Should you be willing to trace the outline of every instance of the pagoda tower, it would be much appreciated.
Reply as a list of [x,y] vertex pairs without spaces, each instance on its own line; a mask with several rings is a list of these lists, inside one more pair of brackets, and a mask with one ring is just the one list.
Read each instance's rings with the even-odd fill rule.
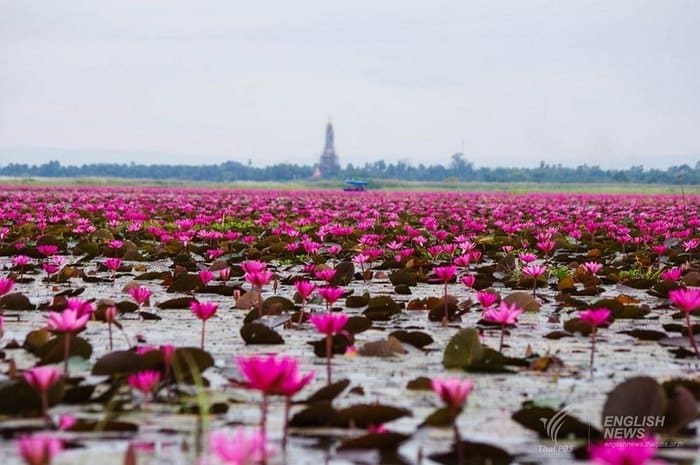
[[340,168],[339,158],[335,151],[334,142],[334,132],[330,117],[326,129],[325,145],[321,155],[318,167],[320,171],[320,175],[323,177],[331,177],[335,175],[339,172]]

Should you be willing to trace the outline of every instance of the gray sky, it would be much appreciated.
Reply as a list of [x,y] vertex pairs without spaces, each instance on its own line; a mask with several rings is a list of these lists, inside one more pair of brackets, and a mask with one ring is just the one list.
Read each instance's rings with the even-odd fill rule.
[[336,145],[342,164],[376,160],[445,163],[464,141],[466,157],[479,165],[533,166],[541,160],[568,165],[586,163],[618,168],[635,164],[661,167],[700,160],[700,1],[584,0],[441,1],[435,0],[272,1],[82,0],[0,0],[0,165],[12,161],[42,162],[59,157],[65,163],[118,161],[195,163],[253,159],[256,165],[279,162],[313,163],[322,149],[324,126],[330,113],[336,129]]

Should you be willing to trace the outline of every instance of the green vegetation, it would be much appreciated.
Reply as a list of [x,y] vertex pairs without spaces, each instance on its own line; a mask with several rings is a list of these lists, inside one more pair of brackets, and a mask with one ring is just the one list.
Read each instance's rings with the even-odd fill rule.
[[229,183],[234,182],[291,182],[318,187],[336,187],[337,181],[346,178],[359,178],[373,180],[370,187],[400,189],[407,186],[404,182],[430,183],[430,189],[460,189],[467,183],[508,183],[532,183],[527,190],[545,183],[566,184],[639,185],[700,185],[700,161],[693,167],[688,165],[674,166],[665,169],[644,169],[641,165],[622,170],[604,170],[596,166],[583,165],[573,168],[542,163],[535,168],[476,168],[459,154],[455,154],[449,166],[420,164],[415,166],[404,163],[388,164],[381,160],[356,167],[351,164],[341,170],[335,178],[336,182],[326,184],[312,180],[314,167],[289,164],[279,164],[258,168],[236,162],[227,162],[215,165],[158,165],[105,163],[76,166],[65,166],[56,161],[40,165],[10,164],[0,167],[0,176],[19,178],[100,178],[119,179],[166,181],[170,184],[174,181]]

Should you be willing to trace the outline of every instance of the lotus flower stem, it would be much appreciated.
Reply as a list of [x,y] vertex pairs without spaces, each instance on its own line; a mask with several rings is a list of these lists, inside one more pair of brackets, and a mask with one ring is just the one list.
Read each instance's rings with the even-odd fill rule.
[[504,341],[505,329],[505,325],[501,325],[500,336],[499,349],[499,353],[502,353]]
[[259,289],[258,298],[258,317],[259,319],[262,318],[263,314],[263,306],[262,289]]
[[266,433],[267,416],[268,404],[268,394],[263,392],[261,407],[261,413],[260,426],[263,437],[267,438]]
[[448,292],[447,286],[447,282],[445,282],[444,285],[443,302],[444,300],[444,309],[443,326],[447,326],[446,325],[449,319],[448,305],[447,298],[447,290]]
[[108,322],[108,326],[109,346],[109,350],[112,351],[113,349],[113,345],[112,326],[112,321]]
[[205,338],[205,330],[206,320],[202,320],[201,334],[200,347],[203,351],[204,350]]
[[455,447],[457,454],[457,461],[458,465],[464,465],[464,451],[461,439],[461,436],[458,427],[456,417],[457,419],[457,415],[455,415],[455,419],[453,421],[453,428]]
[[327,383],[329,386],[332,382],[332,378],[331,361],[332,354],[333,336],[330,334],[326,334],[326,363],[327,379]]
[[282,450],[286,450],[288,438],[289,422],[289,415],[291,407],[291,396],[285,396],[285,401],[284,424],[283,431]]
[[49,414],[49,396],[48,389],[42,390],[40,394],[41,398],[42,408],[42,412],[47,429],[52,426],[52,422],[51,418]]
[[71,332],[65,332],[64,335],[64,376],[69,379],[69,363],[71,336]]
[[694,351],[697,358],[700,358],[700,352],[698,348],[696,340],[693,333],[693,329],[690,318],[690,312],[685,312],[686,322],[688,329],[688,335],[690,344]]
[[594,325],[592,333],[591,334],[591,343],[590,366],[590,378],[592,379],[594,375],[594,366],[595,352],[595,348],[597,336],[597,329]]
[[306,300],[302,298],[301,307],[299,311],[299,317],[297,323],[299,325],[301,325],[303,323],[304,317],[304,306],[306,302]]

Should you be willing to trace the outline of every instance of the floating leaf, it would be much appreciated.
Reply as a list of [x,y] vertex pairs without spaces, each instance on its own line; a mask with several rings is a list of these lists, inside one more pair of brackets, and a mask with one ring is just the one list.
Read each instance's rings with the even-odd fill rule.
[[346,389],[350,384],[350,379],[344,379],[322,387],[307,398],[304,403],[310,404],[322,401],[332,401]]
[[389,279],[391,283],[395,286],[399,285],[416,286],[417,284],[417,273],[413,272],[406,269],[400,269],[390,274]]
[[329,401],[320,401],[312,404],[303,410],[295,414],[290,421],[290,426],[298,428],[309,427],[321,427],[328,426],[338,414]]
[[410,410],[381,404],[357,404],[338,411],[333,420],[332,425],[338,427],[368,428],[371,425],[378,425],[386,423],[405,416],[411,416]]
[[696,419],[698,415],[698,405],[692,392],[680,385],[676,385],[671,389],[666,390],[668,402],[663,426],[663,430],[668,433],[674,434]]
[[370,449],[383,450],[393,450],[397,449],[399,445],[407,440],[410,436],[404,434],[393,432],[383,432],[381,433],[369,433],[358,437],[345,440],[338,446],[338,450],[362,449],[366,450]]
[[33,310],[36,308],[24,294],[20,293],[10,293],[0,298],[0,308],[3,309],[15,311],[28,310]]
[[443,407],[435,410],[425,419],[421,425],[421,427],[425,426],[438,427],[445,427],[453,425],[456,418],[456,412],[452,409],[447,408]]
[[351,308],[359,308],[367,306],[369,302],[370,297],[369,293],[365,292],[360,296],[351,295],[347,297],[345,303],[346,307]]
[[358,351],[360,355],[364,356],[381,357],[391,357],[400,354],[405,354],[406,352],[401,342],[396,337],[389,336],[388,339],[384,340],[369,342],[360,347]]
[[669,336],[666,333],[658,331],[653,330],[641,329],[632,329],[634,330],[621,331],[620,334],[626,334],[636,338],[640,340],[647,341],[657,341]]
[[601,422],[606,432],[606,437],[615,437],[615,428],[620,428],[615,422],[620,420],[631,421],[635,425],[642,425],[650,428],[650,432],[658,430],[645,422],[650,418],[658,418],[663,416],[667,406],[667,398],[663,389],[655,379],[643,376],[630,378],[615,387],[608,395],[602,410],[602,418]]
[[344,330],[349,332],[352,334],[358,334],[367,330],[372,327],[372,321],[365,317],[359,316],[354,316],[349,318],[345,326]]
[[390,333],[389,337],[394,337],[400,341],[404,343],[409,344],[417,348],[421,349],[426,346],[432,344],[434,341],[432,337],[428,334],[424,332],[418,331],[412,331],[398,330]]
[[542,439],[562,440],[572,438],[585,439],[589,438],[596,440],[601,438],[601,432],[589,424],[583,422],[574,416],[570,415],[566,407],[556,410],[550,407],[540,406],[530,403],[526,403],[523,407],[512,415],[512,419],[524,427],[536,432]]
[[[332,337],[332,354],[342,355],[346,352],[348,347],[354,343],[354,339],[352,340],[348,339],[348,335],[344,334],[337,334]],[[313,346],[315,355],[319,357],[326,357],[326,338],[325,338],[307,343]]]
[[[39,413],[41,409],[41,401],[37,392],[23,380],[17,379],[12,380],[0,381],[0,414],[13,415],[20,414]],[[49,405],[55,405],[62,399],[64,391],[64,381],[58,381],[49,391]]]
[[409,381],[405,387],[409,390],[432,390],[432,379],[422,376]]
[[540,307],[540,303],[528,292],[522,292],[514,292],[505,297],[503,301],[511,305],[514,304],[528,312],[534,312],[539,311]]
[[460,331],[452,337],[448,343],[443,356],[443,365],[447,368],[465,368],[471,365],[477,360],[483,359],[483,348],[479,338],[478,332],[472,328],[467,328]]
[[[65,339],[65,335],[59,335],[49,341],[36,352],[41,358],[41,364],[50,364],[57,363],[64,360],[65,356],[64,343]],[[69,357],[78,356],[85,359],[89,359],[93,350],[91,344],[86,340],[80,337],[73,335],[70,341],[70,350]]]
[[274,330],[263,324],[254,322],[245,324],[241,328],[240,333],[246,344],[256,344],[267,345],[284,344],[283,338]]
[[189,309],[192,302],[197,301],[192,297],[181,297],[177,298],[171,299],[156,304],[157,307],[163,309]]
[[[460,445],[464,460],[464,465],[509,465],[514,461],[514,457],[504,450],[498,447],[489,444],[467,441],[462,441]],[[443,464],[448,465],[458,464],[458,453],[454,445],[449,453],[435,454],[429,456],[430,460]]]

